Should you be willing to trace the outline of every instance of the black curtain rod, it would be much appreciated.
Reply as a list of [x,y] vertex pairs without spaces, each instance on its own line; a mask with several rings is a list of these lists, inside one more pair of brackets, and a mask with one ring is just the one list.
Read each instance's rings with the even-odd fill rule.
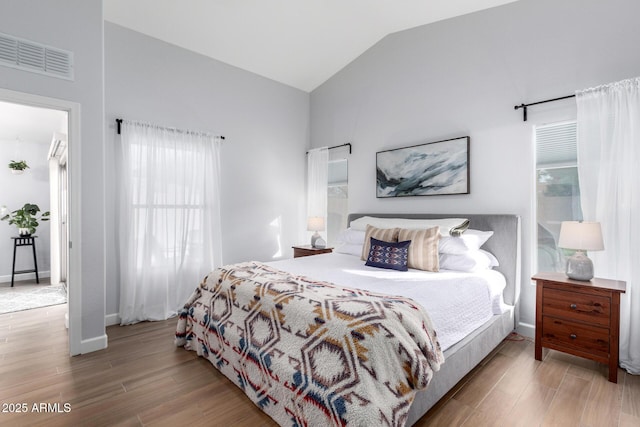
[[[123,121],[123,119],[117,118],[119,119],[115,119],[117,126],[117,134],[120,135],[121,133],[121,125]],[[218,136],[220,139],[225,140],[225,137],[220,135],[221,136]]]
[[[338,145],[330,147],[328,147],[328,150],[340,148],[346,146],[350,147],[349,148],[349,154],[352,154],[352,144],[350,143],[346,143],[344,144]],[[305,153],[307,154],[310,152],[308,151]]]
[[575,95],[567,95],[569,96],[565,96],[552,99],[545,100],[527,104],[516,105],[513,109],[517,110],[521,108],[523,109],[523,121],[527,121],[527,107],[544,103],[552,102],[571,98],[575,97]]

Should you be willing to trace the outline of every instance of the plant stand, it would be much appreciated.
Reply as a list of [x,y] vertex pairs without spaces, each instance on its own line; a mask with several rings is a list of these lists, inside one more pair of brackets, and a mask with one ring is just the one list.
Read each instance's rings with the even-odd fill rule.
[[[14,278],[15,274],[19,274],[35,272],[36,281],[39,285],[39,280],[37,264],[35,242],[35,238],[38,236],[30,236],[28,237],[10,237],[14,240],[13,263],[12,270],[11,287],[15,286],[14,285]],[[31,246],[33,255],[34,269],[15,271],[16,258],[16,254],[17,248],[23,246]]]

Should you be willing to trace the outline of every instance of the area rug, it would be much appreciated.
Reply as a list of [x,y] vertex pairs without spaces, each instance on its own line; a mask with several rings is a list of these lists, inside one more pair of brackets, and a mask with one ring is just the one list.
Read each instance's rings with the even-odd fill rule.
[[67,303],[66,291],[63,285],[40,285],[42,286],[14,287],[0,287],[0,314],[19,311],[48,306]]

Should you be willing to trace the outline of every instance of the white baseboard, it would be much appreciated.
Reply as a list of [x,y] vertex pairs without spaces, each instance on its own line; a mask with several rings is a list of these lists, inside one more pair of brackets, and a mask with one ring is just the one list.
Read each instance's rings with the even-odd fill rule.
[[108,338],[106,334],[104,335],[89,339],[81,341],[81,354],[84,354],[104,349],[106,349],[108,344]]
[[119,325],[120,323],[120,319],[118,313],[112,313],[114,314],[109,314],[105,316],[105,324],[106,326]]
[[535,338],[535,326],[530,324],[520,322],[517,329],[517,332],[522,335],[533,339]]
[[[14,282],[25,280],[35,280],[35,273],[24,273],[22,274],[16,274],[14,278]],[[0,276],[0,283],[11,283],[11,274],[5,275]],[[38,274],[39,278],[50,278],[50,271],[39,271]]]

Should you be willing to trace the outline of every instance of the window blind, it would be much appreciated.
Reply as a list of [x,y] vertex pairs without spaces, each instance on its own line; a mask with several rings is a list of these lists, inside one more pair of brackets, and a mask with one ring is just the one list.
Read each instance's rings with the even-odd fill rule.
[[575,121],[538,126],[535,130],[536,154],[536,164],[537,168],[546,168],[557,167],[576,166],[577,162],[577,127]]
[[328,185],[331,186],[346,185],[348,181],[348,177],[347,160],[342,158],[341,160],[329,161],[328,166]]

